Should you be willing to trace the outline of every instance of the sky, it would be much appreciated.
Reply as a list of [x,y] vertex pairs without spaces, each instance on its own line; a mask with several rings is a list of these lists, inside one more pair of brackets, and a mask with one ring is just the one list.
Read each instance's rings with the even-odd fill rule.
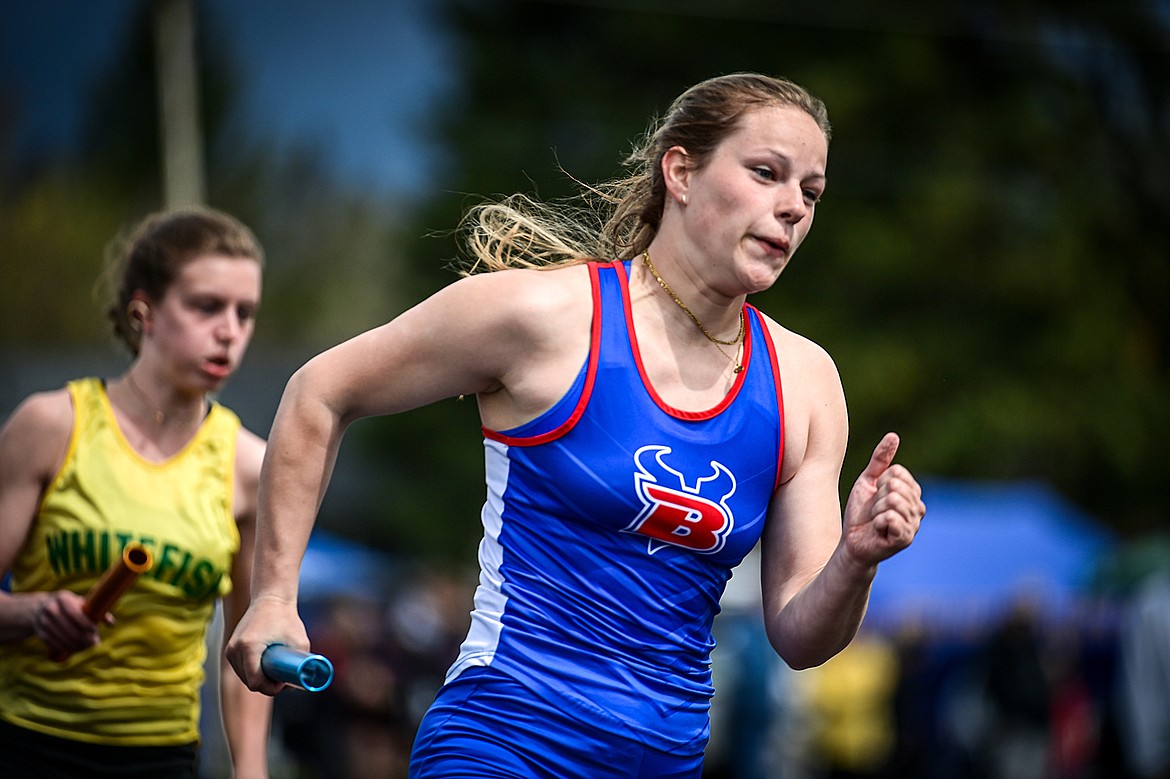
[[[455,48],[444,35],[430,0],[200,0],[221,20],[227,45],[242,70],[242,117],[251,134],[277,145],[318,143],[344,180],[385,193],[420,188],[436,153],[414,129],[430,107],[450,94]],[[88,84],[122,54],[122,45],[139,0],[0,0],[0,110],[15,116],[14,145],[17,155],[41,148],[67,148],[77,142]]]

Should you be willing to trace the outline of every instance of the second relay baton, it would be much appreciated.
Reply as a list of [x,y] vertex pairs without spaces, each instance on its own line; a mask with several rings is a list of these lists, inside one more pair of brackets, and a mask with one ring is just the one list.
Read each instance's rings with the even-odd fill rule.
[[83,610],[90,619],[97,622],[111,609],[114,604],[134,583],[140,575],[150,569],[153,562],[151,553],[146,547],[138,544],[131,544],[124,547],[120,560],[110,568],[89,592],[83,605]]
[[332,681],[334,670],[331,662],[322,655],[296,650],[282,644],[272,644],[267,647],[261,656],[261,668],[265,675],[275,681],[285,682],[311,692],[317,692],[325,689]]
[[[84,614],[95,623],[100,622],[114,604],[135,582],[139,576],[149,570],[154,562],[150,549],[140,544],[129,544],[123,548],[121,558],[110,567],[87,593],[82,608]],[[70,653],[54,651],[51,658],[61,663],[68,657]]]

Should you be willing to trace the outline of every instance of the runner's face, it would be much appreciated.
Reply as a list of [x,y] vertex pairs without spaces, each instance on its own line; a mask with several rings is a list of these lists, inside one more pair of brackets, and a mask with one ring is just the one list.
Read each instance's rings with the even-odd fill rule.
[[811,116],[799,108],[770,106],[753,110],[741,117],[738,127],[716,148],[706,166],[690,174],[687,213],[692,238],[713,262],[732,268],[737,289],[726,289],[729,294],[755,293],[772,285],[811,229],[816,203],[824,191],[828,146],[824,134]]
[[176,385],[197,392],[211,392],[219,389],[239,365],[252,337],[261,294],[261,268],[255,260],[206,254],[186,263],[161,300],[153,306],[149,325],[144,334],[143,353],[145,357],[148,338],[157,353],[164,355]]

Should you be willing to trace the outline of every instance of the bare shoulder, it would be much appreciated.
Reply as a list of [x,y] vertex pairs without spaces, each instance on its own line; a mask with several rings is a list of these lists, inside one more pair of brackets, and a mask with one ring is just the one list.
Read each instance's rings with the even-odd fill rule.
[[491,272],[462,279],[453,286],[465,286],[461,293],[469,296],[459,300],[456,310],[467,320],[460,327],[473,330],[467,342],[474,345],[481,355],[504,354],[504,359],[498,363],[527,370],[550,359],[557,363],[564,355],[571,355],[574,363],[583,358],[587,350],[593,307],[588,268],[584,264],[544,270],[514,269]]
[[241,425],[237,433],[236,454],[236,465],[237,471],[247,474],[254,474],[258,478],[259,473],[266,447],[266,441],[254,432]]
[[73,412],[72,401],[67,390],[62,389],[31,394],[15,409],[0,430],[0,453],[6,469],[11,467],[32,468],[45,477],[56,471],[64,457],[69,444],[73,426]]
[[768,327],[777,351],[784,406],[785,442],[782,481],[787,482],[810,461],[820,462],[830,469],[840,467],[848,437],[848,415],[842,382],[833,358],[823,347],[810,339],[768,319]]
[[54,427],[63,428],[68,432],[72,425],[72,401],[66,388],[33,393],[24,399],[13,412],[8,421],[38,426],[44,433],[49,431],[45,428]]
[[[464,286],[463,292],[498,309],[505,308],[514,316],[525,318],[530,317],[542,320],[550,314],[562,316],[575,310],[591,310],[592,305],[589,290],[589,270],[584,264],[541,270],[527,269],[513,269],[475,275],[462,279],[453,286]],[[507,303],[506,307],[499,307],[499,303]]]
[[65,389],[33,394],[23,401],[0,428],[0,571],[8,570],[18,551],[22,547],[35,520],[39,504],[45,490],[55,479],[67,454],[73,426],[72,402]]
[[802,382],[816,382],[825,381],[832,385],[840,383],[836,365],[831,355],[820,345],[809,338],[784,327],[764,314],[764,320],[776,346],[782,374],[795,372]]
[[237,477],[241,484],[257,484],[266,447],[266,441],[258,435],[241,425],[237,433],[235,466]]
[[0,571],[8,570],[18,551],[22,547],[35,520],[38,506],[45,490],[58,473],[68,450],[73,424],[72,404],[67,391],[62,389],[30,395],[11,414],[0,429]]
[[499,310],[483,316],[479,337],[473,339],[478,351],[467,359],[484,361],[481,371],[494,379],[486,388],[477,390],[481,420],[486,427],[499,430],[509,429],[537,417],[560,399],[573,383],[589,353],[593,308],[589,269],[583,264],[547,270],[504,270],[468,279],[489,290],[482,303]]

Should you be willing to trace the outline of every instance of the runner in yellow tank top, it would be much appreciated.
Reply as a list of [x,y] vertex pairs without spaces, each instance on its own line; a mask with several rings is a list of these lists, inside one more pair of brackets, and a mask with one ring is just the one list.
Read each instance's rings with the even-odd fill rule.
[[[117,284],[108,314],[135,358],[124,374],[108,382],[89,377],[25,399],[0,430],[0,574],[11,573],[11,592],[0,592],[0,745],[5,777],[195,777],[206,630],[221,597],[229,631],[248,603],[257,483],[265,442],[241,426],[236,414],[206,397],[220,388],[239,364],[252,335],[261,286],[262,249],[249,230],[231,217],[205,208],[149,216],[127,237],[110,276]],[[222,711],[236,779],[266,778],[270,699],[248,691],[231,672],[221,675]],[[85,593],[130,542],[146,545],[155,563],[96,625],[81,612]]]

